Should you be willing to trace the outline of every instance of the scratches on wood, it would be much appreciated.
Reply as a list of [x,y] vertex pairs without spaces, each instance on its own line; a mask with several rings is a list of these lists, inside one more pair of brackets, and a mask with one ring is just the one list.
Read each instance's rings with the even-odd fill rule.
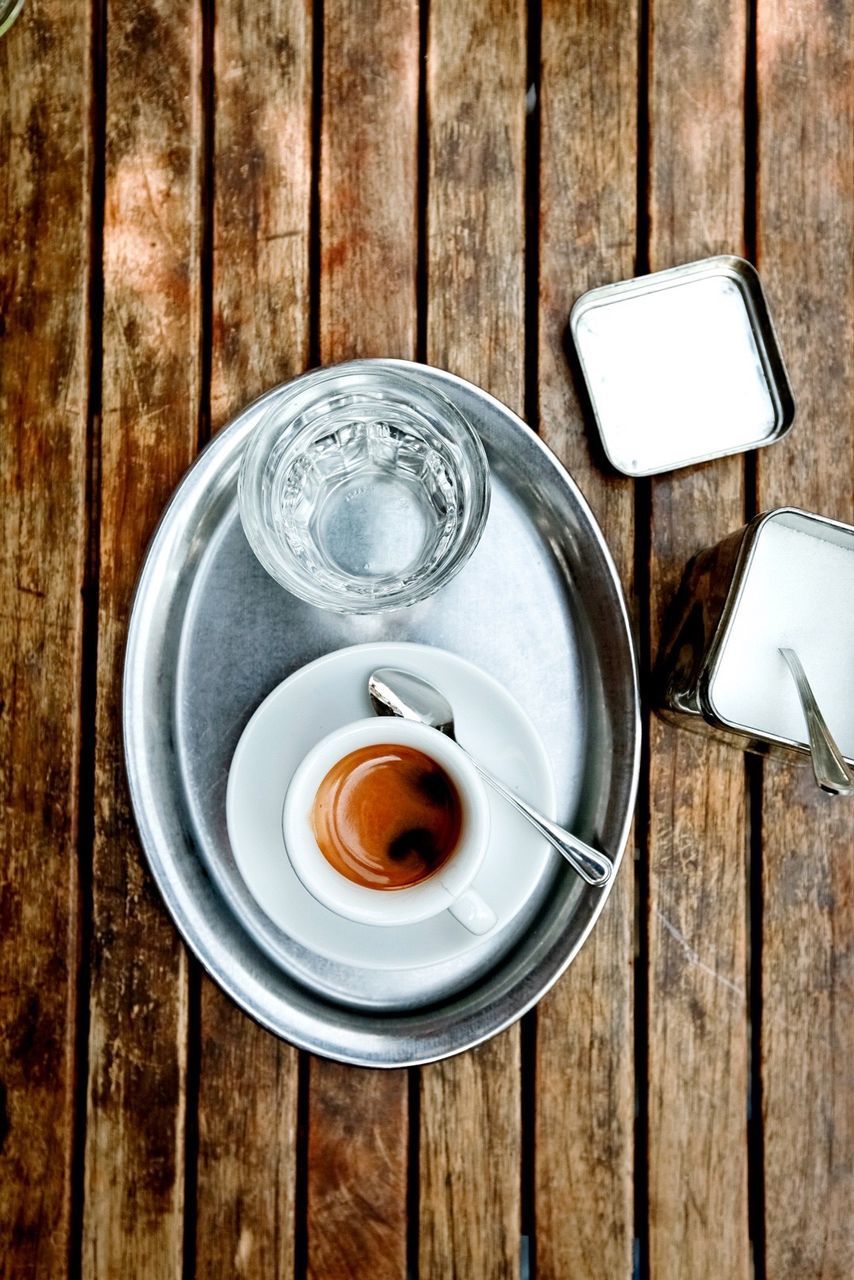
[[164,503],[194,454],[199,416],[200,24],[196,9],[179,10],[164,0],[142,0],[131,7],[110,4],[107,25],[107,137],[104,246],[104,289],[99,632],[97,686],[88,1113],[86,1142],[83,1274],[89,1278],[180,1271],[183,1233],[185,1066],[187,1030],[186,961],[183,948],[143,862],[127,792],[122,753],[120,716],[122,660],[130,600],[141,557]]

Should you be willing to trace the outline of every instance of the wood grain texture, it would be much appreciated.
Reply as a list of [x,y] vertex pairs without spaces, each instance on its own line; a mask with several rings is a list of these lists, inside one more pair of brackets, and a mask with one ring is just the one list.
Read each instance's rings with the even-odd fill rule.
[[[747,1276],[750,1268],[747,1213],[746,1105],[748,1089],[745,913],[746,856],[745,769],[742,754],[652,719],[650,728],[649,915],[649,1263],[652,1280]],[[652,0],[650,42],[650,266],[654,270],[722,251],[740,252],[743,238],[745,9],[740,0]],[[656,478],[651,485],[651,595],[653,656],[661,638],[661,619],[690,556],[744,523],[743,459],[736,457]]]
[[[635,249],[637,18],[636,5],[607,0],[572,6],[549,0],[542,8],[539,302],[539,414],[541,435],[565,463],[597,514],[631,599],[634,565],[634,485],[602,470],[588,436],[573,384],[566,348],[566,330],[572,302],[586,289],[633,274]],[[631,839],[623,866],[595,930],[569,972],[537,1009],[536,1118],[536,1269],[540,1280],[624,1278],[632,1274],[634,1090],[633,979],[634,865]]]
[[323,363],[364,356],[413,357],[416,327],[417,216],[416,209],[419,22],[417,0],[325,0],[324,11],[320,202],[321,267],[320,294],[321,349]]
[[[264,389],[302,371],[308,361],[308,241],[311,165],[311,16],[302,0],[278,0],[274,5],[236,4],[217,7],[214,46],[216,114],[214,139],[212,420],[215,428]],[[296,1158],[297,1052],[250,1021],[207,977],[202,979],[195,1265],[198,1276],[293,1277]]]
[[406,1072],[358,1069],[319,1059],[311,1059],[308,1164],[309,1194],[309,1276],[316,1280],[360,1280],[364,1277],[404,1277],[406,1273],[406,1145],[408,1128]]
[[[849,802],[820,795],[807,768],[770,761],[764,766],[763,813],[762,1087],[764,1100],[766,1272],[768,1280],[841,1280],[851,1274],[854,1246],[851,1187],[854,1140],[851,1063],[854,1056],[854,809]],[[757,221],[758,257],[795,392],[798,419],[790,437],[757,457],[759,509],[791,504],[854,523],[854,257],[854,94],[854,12],[852,6],[761,0],[758,9],[759,179]]]
[[492,0],[478,5],[471,0],[438,0],[430,5],[427,62],[429,153],[428,200],[428,360],[479,384],[520,413],[524,394],[524,316],[526,19],[525,7],[516,0]]
[[490,1042],[453,1059],[421,1069],[420,1277],[432,1280],[451,1276],[466,1280],[470,1277],[518,1277],[520,1258],[520,1158],[519,1029],[515,1026]]
[[219,1276],[289,1278],[294,1274],[294,1216],[296,1153],[297,1052],[252,1022],[207,978],[202,987],[196,1239],[196,1276]]
[[69,1243],[77,960],[77,842],[83,563],[86,534],[85,495],[89,337],[87,311],[90,183],[88,6],[81,2],[70,30],[64,4],[34,2],[0,44],[0,797],[0,1275],[18,1278],[65,1274]]
[[162,905],[139,848],[127,794],[120,733],[121,670],[130,598],[143,551],[169,493],[192,458],[198,433],[200,50],[198,9],[176,7],[167,0],[122,0],[108,5],[106,195],[104,245],[104,345],[101,468],[100,576],[92,961],[83,1271],[87,1277],[176,1275],[182,1259],[186,1024],[186,958],[177,933]]
[[[430,5],[427,73],[429,158],[427,361],[469,378],[521,413],[524,383],[524,318],[526,18],[524,5],[502,0],[485,3],[436,1]],[[521,1124],[519,1030],[516,1026],[492,1042],[463,1056],[423,1068],[421,1082],[420,1173],[420,1275],[423,1280],[450,1276],[513,1277],[519,1272]]]
[[[355,357],[414,357],[416,328],[418,9],[411,0],[345,2],[324,3],[322,116],[320,144],[320,361],[325,364]],[[312,1057],[309,1074],[309,1149],[307,1203],[308,1273],[317,1280],[369,1276],[374,1280],[401,1280],[406,1275],[408,1103],[407,1073],[357,1070]]]
[[[81,647],[89,361],[90,1],[30,0],[0,50],[0,834],[0,1277],[61,1276],[68,1271],[76,1008]],[[118,713],[128,602],[143,549],[168,494],[196,451],[200,401],[201,9],[160,0],[108,0],[108,47],[103,416],[95,431],[100,542],[90,1034],[82,1273],[89,1278],[182,1274],[187,980],[185,955],[142,862],[125,788]],[[523,407],[525,8],[508,0],[432,0],[428,37],[428,191],[417,192],[418,15],[414,3],[326,0],[321,120],[319,358],[415,353],[418,198],[427,199],[427,356]],[[649,1280],[745,1280],[749,1273],[746,1176],[745,811],[741,756],[652,721],[649,849]],[[850,805],[818,796],[808,770],[771,762],[763,766],[761,1026],[766,1280],[847,1280],[854,1251],[850,1197],[854,1118],[851,1106],[854,817]],[[758,259],[799,405],[793,435],[756,457],[759,507],[789,503],[854,520],[854,98],[854,13],[832,0],[758,0]],[[216,79],[212,421],[218,428],[244,400],[308,363],[311,12],[303,0],[214,4]],[[539,375],[540,427],[587,494],[631,588],[634,485],[603,473],[581,421],[563,349],[563,327],[577,293],[633,271],[637,0],[543,0]],[[629,1277],[631,1261],[631,878],[626,865],[594,934],[571,971],[538,1011],[536,1086],[537,1273],[542,1277]],[[202,981],[196,1275],[291,1276],[294,1268],[295,1053],[246,1020],[207,980]],[[650,0],[650,256],[653,269],[742,245],[744,5],[733,0]],[[419,1276],[508,1277],[519,1275],[520,1053],[516,1028],[474,1052],[422,1071]],[[313,1059],[309,1067],[307,1271],[315,1278],[406,1276],[407,1090],[405,1073],[360,1072]],[[652,647],[688,556],[743,523],[743,463],[732,458],[651,482]]]
[[308,363],[308,227],[311,178],[312,24],[310,9],[302,0],[274,0],[261,6],[244,0],[217,7],[214,40],[215,80],[213,275],[213,331],[211,413],[215,430],[247,401],[272,385],[302,371]]

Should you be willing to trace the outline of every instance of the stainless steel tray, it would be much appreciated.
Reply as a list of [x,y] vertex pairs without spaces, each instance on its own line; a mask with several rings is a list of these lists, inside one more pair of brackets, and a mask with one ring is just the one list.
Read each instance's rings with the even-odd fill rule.
[[434,382],[473,421],[485,444],[492,474],[493,502],[484,537],[468,567],[439,595],[399,614],[353,618],[322,612],[285,593],[257,564],[243,535],[236,507],[237,472],[246,438],[278,388],[253,403],[216,437],[184,478],[162,518],[143,565],[130,622],[124,682],[124,736],[132,801],[151,870],[183,938],[222,988],[265,1027],[303,1048],[353,1064],[391,1066],[435,1060],[473,1046],[511,1024],[539,999],[570,963],[598,916],[608,892],[587,887],[565,865],[552,865],[512,927],[453,966],[432,966],[389,977],[316,957],[277,929],[254,902],[235,867],[225,828],[225,792],[229,763],[240,733],[259,702],[287,675],[326,652],[369,640],[410,640],[440,646],[469,658],[500,680],[528,711],[550,754],[558,795],[558,817],[586,839],[622,857],[635,799],[640,741],[638,690],[633,649],[621,588],[601,532],[575,485],[548,449],[514,414],[483,391],[443,371],[393,362]]

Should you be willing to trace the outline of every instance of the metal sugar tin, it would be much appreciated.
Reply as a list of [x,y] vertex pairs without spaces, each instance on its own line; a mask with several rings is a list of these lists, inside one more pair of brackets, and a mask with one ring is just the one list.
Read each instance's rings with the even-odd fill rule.
[[[807,762],[810,753],[805,741],[769,730],[760,731],[725,713],[715,692],[722,660],[749,583],[749,577],[763,533],[773,524],[808,534],[835,547],[844,547],[854,556],[854,526],[788,506],[758,515],[744,527],[695,557],[687,566],[674,606],[654,678],[653,698],[661,717],[690,730],[699,730],[750,751]],[[798,581],[781,584],[783,589],[798,593]],[[854,753],[844,752],[849,764],[854,764]]]
[[769,444],[784,436],[794,422],[794,399],[759,277],[752,264],[737,256],[721,255],[587,291],[573,304],[570,329],[589,403],[609,463],[624,475],[643,477]]

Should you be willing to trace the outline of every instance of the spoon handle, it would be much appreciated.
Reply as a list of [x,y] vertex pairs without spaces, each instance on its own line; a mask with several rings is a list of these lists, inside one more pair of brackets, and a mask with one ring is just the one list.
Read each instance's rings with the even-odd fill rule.
[[817,704],[802,664],[796,652],[790,648],[781,648],[780,652],[788,664],[798,690],[806,722],[815,777],[819,787],[831,794],[849,794],[854,792],[854,780]]
[[614,864],[607,856],[595,850],[541,814],[523,800],[470,756],[480,776],[490,786],[527,819],[570,864],[587,883],[598,887],[607,884],[614,872]]

